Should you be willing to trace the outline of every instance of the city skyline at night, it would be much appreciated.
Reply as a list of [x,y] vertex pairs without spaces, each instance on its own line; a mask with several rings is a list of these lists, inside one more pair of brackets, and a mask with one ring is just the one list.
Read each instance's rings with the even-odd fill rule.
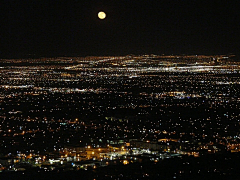
[[[102,56],[74,57],[11,59],[1,59],[0,72],[0,177],[13,178],[17,176],[25,178],[37,174],[39,178],[50,175],[56,177],[76,179],[77,175],[90,179],[112,179],[131,179],[143,178],[147,179],[166,178],[184,178],[188,177],[222,178],[229,177],[234,178],[238,176],[234,163],[239,160],[240,144],[239,108],[240,104],[239,91],[239,85],[240,62],[235,60],[235,55],[152,55]],[[164,168],[172,170],[165,173]]]
[[240,48],[240,7],[236,1],[160,0],[140,0],[136,1],[122,0],[2,0],[0,4],[0,171],[0,179],[84,179],[88,180],[171,179],[228,179],[237,180],[240,176],[238,164],[240,160]]

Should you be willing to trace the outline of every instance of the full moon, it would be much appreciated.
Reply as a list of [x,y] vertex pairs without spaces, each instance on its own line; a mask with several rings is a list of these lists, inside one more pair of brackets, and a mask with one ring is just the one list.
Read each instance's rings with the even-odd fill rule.
[[106,16],[105,12],[102,12],[102,11],[98,13],[99,20],[100,19],[105,19],[106,17]]

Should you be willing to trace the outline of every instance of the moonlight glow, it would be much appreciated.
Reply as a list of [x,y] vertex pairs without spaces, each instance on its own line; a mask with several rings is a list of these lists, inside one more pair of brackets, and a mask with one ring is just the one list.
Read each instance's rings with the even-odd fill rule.
[[98,13],[98,15],[99,19],[105,19],[106,18],[106,14],[105,13],[101,11],[101,12]]

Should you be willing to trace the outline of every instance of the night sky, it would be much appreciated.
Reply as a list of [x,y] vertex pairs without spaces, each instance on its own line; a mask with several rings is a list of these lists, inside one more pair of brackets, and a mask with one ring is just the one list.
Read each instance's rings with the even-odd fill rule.
[[[30,54],[35,54],[41,56],[76,56],[99,55],[152,54],[223,54],[232,53],[239,54],[240,46],[240,7],[237,0],[228,1],[218,0],[220,1],[174,0],[47,0],[0,0],[0,20],[1,24],[0,29],[0,58],[5,57],[18,57]],[[106,11],[107,18],[103,20],[98,19],[97,14],[100,11]]]

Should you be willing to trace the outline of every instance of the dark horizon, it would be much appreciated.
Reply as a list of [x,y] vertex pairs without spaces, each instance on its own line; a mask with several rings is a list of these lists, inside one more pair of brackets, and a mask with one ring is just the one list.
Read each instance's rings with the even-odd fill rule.
[[[3,1],[0,5],[1,39],[0,52],[0,58],[9,58],[28,57],[29,54],[37,56],[53,57],[62,56],[92,56],[138,54],[225,54],[233,53],[238,55],[240,47],[240,9],[237,3],[232,1],[211,2],[205,3],[202,1],[168,1],[164,0],[160,1],[139,1],[135,2],[126,0],[112,1],[103,0],[99,1],[91,1],[65,0],[57,2],[52,2],[44,0],[39,0],[35,1],[27,0],[17,1]],[[97,14],[100,11],[105,11],[108,17],[103,20],[98,19]]]

